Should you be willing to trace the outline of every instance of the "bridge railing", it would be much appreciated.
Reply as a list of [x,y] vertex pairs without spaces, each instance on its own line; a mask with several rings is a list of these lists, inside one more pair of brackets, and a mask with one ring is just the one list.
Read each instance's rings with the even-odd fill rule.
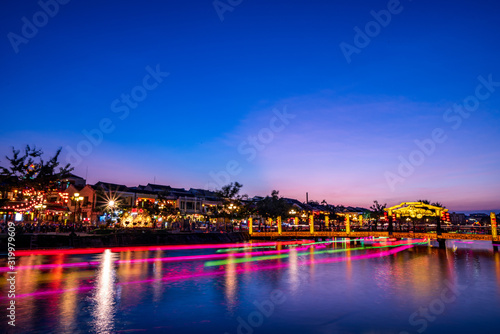
[[[474,226],[452,225],[444,225],[440,227],[442,233],[472,234],[485,235],[491,235],[491,227],[487,226]],[[405,225],[393,224],[393,232],[418,233],[437,233],[437,227],[434,225],[417,225],[415,226],[404,224]],[[388,225],[363,224],[365,225],[350,224],[350,231],[355,232],[388,232]],[[320,231],[329,232],[345,232],[346,228],[345,224],[330,224],[328,227],[324,224],[315,224],[314,230],[320,232]],[[310,231],[309,225],[303,224],[296,225],[282,224],[282,232],[305,232]],[[270,226],[268,225],[262,225],[260,226],[254,226],[253,230],[256,232],[278,232],[278,228],[277,225]]]

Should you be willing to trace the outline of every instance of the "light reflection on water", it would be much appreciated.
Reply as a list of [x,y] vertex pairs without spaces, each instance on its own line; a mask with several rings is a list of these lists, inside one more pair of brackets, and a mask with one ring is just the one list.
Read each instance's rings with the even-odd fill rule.
[[71,332],[74,328],[76,322],[77,312],[77,308],[78,294],[71,291],[78,287],[78,276],[76,272],[71,272],[67,274],[67,279],[64,288],[69,291],[64,293],[61,296],[59,303],[60,310],[59,311],[61,328],[63,332]]
[[[17,333],[122,333],[127,332],[238,333],[239,319],[248,322],[248,317],[259,310],[256,306],[269,301],[273,291],[282,292],[285,303],[273,307],[272,315],[263,317],[262,324],[251,328],[254,333],[288,332],[329,333],[335,332],[352,333],[416,333],[419,328],[408,321],[410,315],[422,307],[428,307],[447,286],[445,282],[467,287],[426,329],[425,333],[452,332],[457,333],[482,332],[499,325],[500,293],[500,254],[491,252],[491,243],[477,242],[470,244],[450,242],[446,251],[421,245],[388,256],[359,259],[360,255],[382,252],[387,249],[359,250],[360,245],[341,243],[298,251],[294,249],[284,258],[255,262],[233,263],[212,267],[204,267],[204,261],[168,262],[156,261],[115,264],[116,260],[126,260],[215,253],[216,249],[171,251],[129,251],[115,254],[108,250],[100,254],[76,255],[30,256],[18,258],[18,265],[60,264],[87,261],[100,261],[99,267],[77,268],[30,269],[18,272],[16,285],[17,295],[34,294],[16,300]],[[343,252],[328,254],[320,253],[326,249],[335,249]],[[4,279],[0,288],[2,296],[6,296],[6,287]],[[340,262],[324,263],[320,260],[341,258]]]
[[115,297],[116,291],[115,279],[116,275],[113,263],[114,258],[117,254],[113,253],[109,250],[105,250],[102,255],[101,264],[96,274],[96,287],[94,293],[92,294],[91,301],[93,303],[92,312],[92,326],[95,332],[105,334],[114,332],[114,318],[116,313],[115,306]]
[[225,270],[225,295],[227,307],[229,311],[232,315],[236,307],[237,299],[237,287],[238,281],[237,283],[236,263],[231,262],[226,265]]
[[[158,261],[153,262],[153,277],[156,281],[152,283],[153,287],[153,302],[155,303],[161,300],[162,291],[163,291],[162,287],[163,285],[161,281],[160,280],[162,276],[163,266],[163,262],[160,260],[156,260]],[[162,252],[158,250],[158,251],[155,252],[154,257],[158,258],[162,257]]]

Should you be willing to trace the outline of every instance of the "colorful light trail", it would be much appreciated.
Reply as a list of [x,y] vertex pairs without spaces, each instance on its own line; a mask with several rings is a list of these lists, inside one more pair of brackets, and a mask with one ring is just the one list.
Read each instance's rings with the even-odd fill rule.
[[[196,255],[154,258],[123,260],[118,260],[114,261],[115,264],[138,263],[150,263],[159,261],[164,262],[197,261],[206,260],[225,259],[230,256],[234,257],[257,256],[268,256],[286,253],[288,253],[293,249],[286,249],[282,250],[265,251],[223,254],[218,254]],[[79,268],[92,267],[100,265],[100,261],[88,261],[86,262],[65,263],[53,264],[42,264],[27,266],[18,266],[16,270],[47,270],[59,268]],[[350,242],[347,240],[342,240],[338,241],[329,241],[312,243],[290,244],[294,246],[302,246],[299,248],[293,248],[298,251],[307,249],[307,246],[314,246],[318,248],[328,243],[341,243]],[[398,242],[390,242],[386,244],[375,244],[371,247],[367,248],[380,248],[394,246],[411,244],[403,241]],[[8,267],[1,267],[0,272],[5,272],[9,270]],[[325,251],[322,253],[334,253],[338,251]],[[259,246],[259,248],[266,248],[271,246]],[[414,243],[419,243],[422,239],[418,239]],[[359,241],[365,239],[353,239]],[[250,260],[240,262],[251,262]],[[231,248],[234,249],[241,249],[239,248]]]
[[88,254],[101,253],[109,249],[112,252],[141,251],[170,250],[180,250],[203,249],[226,248],[239,247],[243,246],[246,247],[255,246],[288,245],[303,244],[308,242],[306,241],[291,241],[287,242],[271,242],[249,243],[208,244],[186,245],[151,246],[118,247],[104,247],[94,248],[72,249],[62,249],[40,250],[22,250],[16,251],[16,256],[43,255],[77,254]]
[[[338,257],[329,259],[309,260],[299,262],[298,265],[307,265],[323,263],[330,263],[341,262],[349,260],[352,261],[389,256],[413,247],[413,245],[408,245],[406,246],[401,246],[385,251],[375,253],[344,257]],[[220,269],[216,271],[177,275],[170,275],[155,279],[150,279],[137,281],[116,283],[116,285],[145,284],[160,281],[168,282],[173,281],[192,279],[222,275],[226,274],[226,269]],[[37,297],[53,294],[60,294],[68,292],[74,292],[76,293],[83,292],[95,289],[95,286],[84,286],[76,288],[38,291],[30,293],[16,295],[16,298]],[[274,270],[289,267],[291,263],[281,263],[264,266],[257,266],[249,268],[241,268],[234,270],[238,274],[242,274],[252,272],[270,270]],[[1,296],[0,299],[8,298]]]
[[[124,260],[118,260],[114,261],[115,264],[138,263],[166,262],[194,261],[201,260],[219,259],[226,258],[230,256],[235,257],[242,257],[250,255],[254,256],[257,255],[270,255],[290,252],[292,249],[286,249],[282,250],[264,251],[239,253],[223,254],[216,254],[196,255],[180,256],[157,258],[136,259]],[[90,261],[86,262],[65,263],[55,264],[43,264],[27,266],[17,266],[15,270],[29,270],[34,269],[43,270],[47,270],[59,268],[77,268],[97,266],[100,265],[100,261]],[[5,272],[9,271],[9,267],[1,267],[0,272]],[[303,246],[298,250],[303,250],[309,247]],[[307,244],[311,246],[316,246],[313,244]]]
[[[206,267],[214,266],[218,266],[230,264],[235,263],[240,263],[255,262],[269,260],[284,258],[289,257],[291,254],[282,254],[284,255],[266,256],[260,256],[248,258],[244,258],[234,259],[234,258],[223,260],[213,261],[209,261],[205,263]],[[343,249],[339,249],[320,251],[314,253],[315,255],[324,254],[330,254],[344,252],[348,251],[365,250],[392,247],[411,245],[423,244],[425,242],[419,241],[415,242],[401,244],[397,244],[384,246],[362,247]],[[311,254],[308,251],[303,253],[297,253],[297,256],[306,256]]]
[[[412,245],[398,246],[393,249],[369,254],[364,254],[352,256],[347,256],[314,260],[309,260],[298,262],[297,265],[308,265],[324,263],[332,263],[341,262],[349,260],[352,261],[383,257],[393,255],[413,247],[413,243]],[[209,277],[227,274],[225,269],[220,269],[216,271],[193,273],[192,274],[170,275],[155,279],[151,279],[136,281],[115,283],[116,285],[145,284],[160,281],[164,281],[164,282],[181,280],[194,279],[202,277]],[[37,297],[53,294],[60,294],[68,292],[74,292],[76,293],[83,292],[95,289],[95,286],[83,286],[78,288],[66,289],[62,289],[38,291],[29,293],[16,295],[16,298]],[[289,267],[291,263],[287,263],[272,264],[264,266],[258,266],[247,268],[241,268],[235,269],[235,273],[242,274],[252,272],[281,269]],[[1,296],[0,299],[8,298]]]
[[[344,243],[352,241],[362,241],[366,240],[364,238],[358,239],[350,239],[344,238],[341,240],[334,240],[317,242],[311,243],[305,243],[288,245],[291,247],[302,246],[314,245],[325,244],[340,243]],[[246,250],[250,250],[260,248],[272,248],[276,246],[265,246],[255,247],[249,246],[251,247],[232,248],[228,249],[221,249],[217,250],[218,253],[223,252],[228,252]]]

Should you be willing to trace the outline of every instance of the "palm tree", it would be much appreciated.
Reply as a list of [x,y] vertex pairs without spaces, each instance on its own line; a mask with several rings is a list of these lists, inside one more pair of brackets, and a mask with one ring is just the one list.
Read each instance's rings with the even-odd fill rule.
[[384,215],[384,210],[387,206],[387,203],[386,203],[382,205],[376,200],[373,200],[374,204],[370,207],[370,209],[376,217],[379,217]]
[[423,200],[419,199],[419,200],[416,201],[418,202],[422,202],[424,204],[431,205],[431,202],[428,200]]
[[422,202],[423,204],[430,205],[443,208],[446,208],[442,203],[438,202],[434,202],[430,203],[432,202],[428,200],[419,200],[416,202]]

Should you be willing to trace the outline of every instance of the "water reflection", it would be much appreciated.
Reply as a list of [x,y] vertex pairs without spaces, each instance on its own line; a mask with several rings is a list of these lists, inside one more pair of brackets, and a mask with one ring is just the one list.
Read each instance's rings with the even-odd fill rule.
[[494,255],[494,259],[496,272],[497,282],[500,287],[500,254],[499,252],[495,252]]
[[294,292],[294,294],[298,291],[299,287],[299,279],[298,274],[299,276],[298,267],[298,260],[297,251],[294,247],[290,252],[289,257],[289,265],[290,263],[289,269],[291,288],[293,294]]
[[[214,250],[171,252],[159,251],[133,251],[118,253],[105,252],[97,255],[74,255],[21,257],[19,262],[25,265],[71,263],[98,261],[99,265],[86,268],[64,267],[24,270],[18,277],[19,297],[19,317],[22,321],[22,332],[57,333],[113,333],[138,331],[184,333],[238,332],[238,317],[247,322],[257,320],[255,301],[260,305],[269,305],[271,290],[279,290],[285,297],[287,302],[274,306],[272,316],[265,317],[261,328],[254,328],[254,333],[287,332],[324,333],[326,328],[318,325],[332,321],[332,314],[346,314],[334,319],[337,332],[398,333],[408,327],[408,317],[422,306],[426,307],[442,292],[446,283],[469,286],[462,296],[467,305],[453,304],[433,324],[425,334],[437,332],[443,324],[454,325],[472,319],[479,319],[492,325],[498,325],[500,321],[494,317],[500,305],[500,253],[491,253],[491,248],[474,249],[472,244],[450,243],[446,250],[421,246],[406,249],[400,248],[358,249],[362,246],[342,243],[307,248],[291,248],[288,257],[266,258],[253,262],[236,263],[242,259],[250,259],[251,254],[235,257],[228,254],[230,261],[218,267],[204,267],[205,260],[169,262],[159,259],[169,256],[218,255]],[[115,257],[124,260],[151,259],[151,261],[116,263]],[[457,325],[449,330],[461,334]],[[352,316],[354,309],[362,316]],[[390,327],[399,321],[400,328]],[[3,293],[7,287],[0,285]]]
[[163,273],[163,262],[158,259],[162,257],[162,252],[161,250],[157,250],[155,254],[155,258],[159,260],[154,261],[153,264],[153,278],[157,281],[154,281],[153,286],[153,298],[154,302],[156,302],[160,300],[162,295],[163,288],[163,284],[161,280]]
[[61,296],[59,303],[59,312],[61,315],[61,319],[60,324],[62,332],[69,333],[76,332],[75,327],[77,312],[78,293],[71,290],[77,288],[79,284],[77,272],[71,272],[66,275],[67,275],[64,288],[67,290]]
[[[21,275],[17,275],[16,280],[16,290],[24,292],[25,291],[31,293],[36,291],[38,287],[38,283],[42,276],[42,272],[34,270],[29,270]],[[33,298],[23,300],[17,300],[18,306],[21,306],[23,311],[19,316],[23,317],[28,325],[26,326],[26,330],[30,331],[33,330],[32,324],[34,320],[37,299]],[[41,264],[43,257],[33,256],[19,258],[19,266],[24,265],[30,266],[33,265]],[[5,295],[4,293],[1,295]]]
[[310,263],[309,268],[310,274],[311,279],[314,279],[315,266],[314,262],[315,256],[315,249],[314,247],[310,247],[309,252],[309,257]]
[[96,288],[92,297],[93,301],[92,322],[92,326],[97,333],[114,333],[114,319],[116,314],[115,303],[115,283],[116,275],[113,263],[115,254],[109,250],[105,250],[102,256],[101,264],[97,272]]
[[352,281],[352,272],[351,253],[351,242],[347,239],[345,243],[346,251],[346,276],[348,283],[351,283]]
[[226,303],[228,310],[232,315],[236,306],[236,302],[237,298],[236,296],[237,290],[237,280],[236,265],[231,259],[225,267],[225,295]]

